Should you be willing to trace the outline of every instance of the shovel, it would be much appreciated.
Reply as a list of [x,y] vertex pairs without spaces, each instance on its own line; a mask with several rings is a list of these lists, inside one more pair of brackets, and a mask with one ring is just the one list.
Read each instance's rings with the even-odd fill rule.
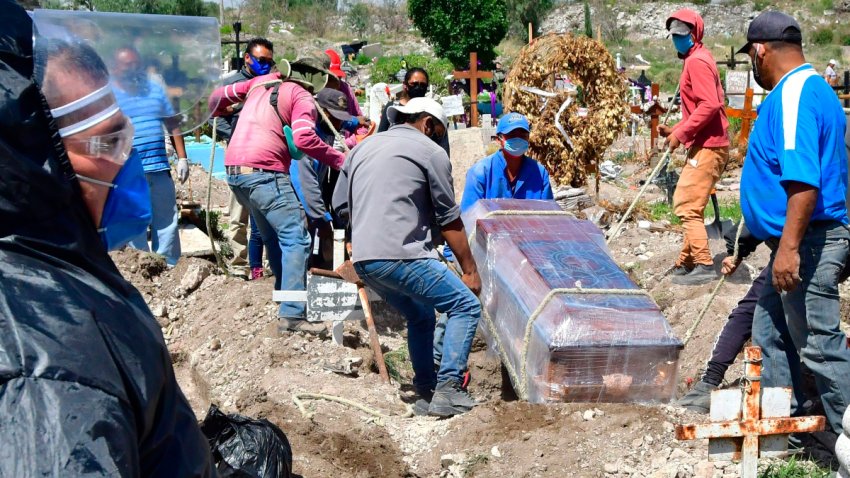
[[310,269],[310,272],[315,275],[339,279],[351,283],[356,284],[358,289],[358,294],[366,320],[369,333],[370,343],[379,371],[381,377],[385,383],[389,383],[390,379],[388,373],[379,340],[366,288],[354,269],[351,261],[347,260],[335,270],[331,271],[314,268]]
[[723,239],[726,233],[734,228],[734,224],[732,220],[726,219],[721,220],[719,210],[719,205],[715,190],[713,190],[710,197],[714,212],[714,218],[704,224],[709,238],[712,239]]

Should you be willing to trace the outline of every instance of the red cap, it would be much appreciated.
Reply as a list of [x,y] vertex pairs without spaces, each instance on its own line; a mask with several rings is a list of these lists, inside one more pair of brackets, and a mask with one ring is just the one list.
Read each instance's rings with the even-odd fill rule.
[[339,78],[345,78],[346,74],[341,70],[341,60],[339,55],[332,49],[327,49],[329,50],[325,50],[325,54],[329,57],[330,61],[329,71],[333,74]]

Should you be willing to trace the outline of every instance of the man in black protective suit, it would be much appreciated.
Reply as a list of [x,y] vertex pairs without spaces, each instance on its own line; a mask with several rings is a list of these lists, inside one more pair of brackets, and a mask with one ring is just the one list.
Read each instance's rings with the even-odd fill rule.
[[[104,246],[105,237],[116,237],[99,227],[111,213],[96,214],[112,192],[85,195],[65,148],[77,133],[61,130],[61,119],[54,120],[38,84],[44,80],[33,66],[32,23],[25,11],[11,0],[0,0],[0,18],[4,19],[0,37],[0,211],[0,459],[0,476],[214,476],[207,444],[194,415],[177,384],[161,331],[138,291],[121,277]],[[65,76],[65,83],[81,82],[83,77]],[[111,151],[109,143],[100,143],[97,152]],[[96,144],[79,140],[71,149]],[[101,182],[118,182],[101,174]],[[121,116],[121,112],[107,115],[112,120]],[[90,118],[81,124],[100,124]],[[89,158],[94,165],[100,158]]]

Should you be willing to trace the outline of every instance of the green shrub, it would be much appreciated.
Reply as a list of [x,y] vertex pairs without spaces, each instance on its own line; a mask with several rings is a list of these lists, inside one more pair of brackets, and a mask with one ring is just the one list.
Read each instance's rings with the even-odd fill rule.
[[370,64],[372,59],[366,56],[361,53],[356,56],[354,60],[354,63],[361,66]]
[[761,11],[772,4],[772,2],[768,0],[755,0],[753,6],[754,10],[759,11]]
[[841,38],[841,45],[846,46],[850,46],[850,34],[843,34]]
[[386,82],[395,83],[400,82],[395,78],[395,74],[401,69],[402,58],[406,61],[409,68],[416,67],[424,68],[428,72],[430,81],[438,90],[445,90],[449,82],[444,78],[453,71],[453,67],[450,61],[446,59],[437,59],[430,56],[419,55],[415,55],[395,56],[387,56],[380,58],[372,65],[371,72],[371,77],[373,82]]
[[824,45],[831,44],[834,39],[834,35],[833,30],[827,27],[822,27],[815,31],[812,35],[812,42],[818,45]]
[[509,25],[506,6],[504,0],[408,0],[408,14],[413,23],[420,31],[425,39],[432,45],[437,56],[448,59],[459,68],[465,68],[469,61],[469,53],[476,50],[483,67],[488,68],[492,65],[495,55],[494,49],[506,35]]

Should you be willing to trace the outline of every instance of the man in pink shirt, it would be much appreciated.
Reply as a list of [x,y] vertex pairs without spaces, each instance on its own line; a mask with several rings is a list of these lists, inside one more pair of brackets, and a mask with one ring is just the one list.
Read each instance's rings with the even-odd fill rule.
[[[228,114],[227,107],[239,103],[244,103],[237,126],[224,157],[228,184],[240,203],[250,208],[268,250],[269,261],[275,277],[275,289],[287,292],[305,292],[306,271],[310,250],[310,237],[306,227],[305,214],[295,193],[290,178],[291,154],[282,128],[287,125],[292,129],[293,143],[304,154],[339,171],[344,161],[344,155],[321,140],[316,133],[316,125],[319,120],[312,94],[298,83],[291,81],[282,81],[278,72],[216,89],[210,96],[209,106],[214,117]],[[281,329],[320,332],[324,327],[319,324],[310,324],[305,320],[306,302],[302,300],[288,300],[281,302],[278,313]],[[277,109],[272,104],[272,94],[277,94]]]
[[716,277],[703,218],[708,199],[727,162],[729,142],[727,135],[728,121],[725,113],[723,92],[715,62],[710,52],[702,43],[704,28],[703,20],[697,12],[682,8],[667,19],[666,25],[678,54],[684,61],[680,82],[682,121],[672,127],[660,126],[659,133],[667,138],[667,143],[671,152],[683,144],[688,148],[687,158],[674,194],[674,213],[682,220],[684,231],[683,248],[673,270],[673,282],[677,284],[694,285],[709,282]]

